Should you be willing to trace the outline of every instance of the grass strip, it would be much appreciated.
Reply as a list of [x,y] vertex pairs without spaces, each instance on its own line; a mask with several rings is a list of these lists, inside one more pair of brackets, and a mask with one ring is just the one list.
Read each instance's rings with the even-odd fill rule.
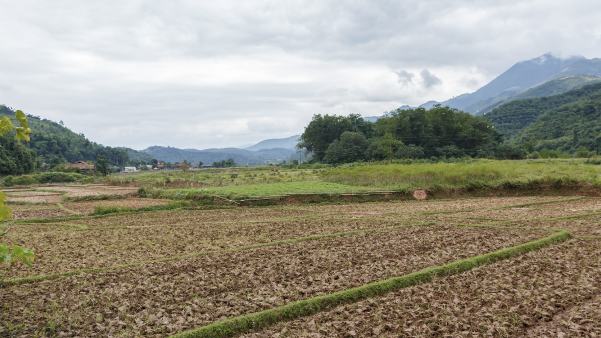
[[[20,278],[5,281],[3,286],[17,285],[37,282],[75,275],[83,273],[92,273],[110,270],[120,269],[132,267],[150,263],[165,262],[180,260],[217,253],[224,253],[251,249],[263,247],[280,245],[336,237],[347,236],[361,233],[377,231],[385,231],[411,227],[421,225],[429,226],[431,223],[424,223],[420,224],[414,223],[391,227],[366,229],[356,230],[345,232],[321,235],[315,235],[291,239],[256,244],[220,250],[215,250],[199,252],[185,255],[157,259],[126,264],[105,267],[86,269],[81,269],[51,274]],[[95,230],[93,229],[85,229],[88,230]]]
[[497,219],[493,218],[479,217],[469,217],[453,216],[449,216],[439,215],[441,216],[436,216],[442,218],[457,219],[461,219],[480,220],[486,221],[503,222],[510,222],[517,221],[517,220]]
[[14,220],[16,224],[42,224],[55,223],[58,221],[63,221],[76,220],[85,219],[85,217],[81,216],[69,216],[65,217],[45,218],[32,218],[18,219]]
[[535,230],[539,231],[558,232],[564,231],[566,230],[549,228],[537,227],[517,227],[505,226],[501,226],[490,224],[464,224],[454,223],[453,226],[472,227],[492,228],[501,229],[523,230]]
[[[91,229],[89,228],[85,225],[74,224],[68,223],[53,223],[47,222],[41,224],[50,225],[54,225],[61,226],[72,227],[79,228],[76,230],[87,230]],[[32,222],[30,223],[19,223],[22,225],[40,225],[40,223]]]
[[575,236],[573,237],[584,239],[601,239],[601,236]]
[[487,209],[488,210],[499,210],[515,208],[520,208],[532,206],[536,205],[540,205],[557,203],[573,201],[584,199],[587,197],[581,196],[572,198],[558,200],[548,201],[534,202],[519,204],[500,207]]
[[98,195],[76,196],[69,196],[63,195],[61,199],[63,203],[64,202],[82,202],[91,201],[108,200],[112,200],[125,199],[128,197],[125,195]]
[[65,207],[60,203],[56,203],[56,204],[58,207],[60,209],[70,214],[75,215],[81,215],[81,213],[80,212],[68,209]]
[[411,286],[429,282],[435,277],[455,274],[473,269],[482,265],[489,264],[533,251],[549,245],[564,241],[573,236],[568,232],[563,230],[548,237],[509,248],[502,249],[494,252],[439,266],[424,269],[404,276],[396,277],[335,293],[295,302],[271,309],[255,313],[222,320],[206,326],[172,335],[171,338],[209,338],[228,337],[267,327],[278,322],[311,315],[340,305],[378,296],[388,292],[397,290]]

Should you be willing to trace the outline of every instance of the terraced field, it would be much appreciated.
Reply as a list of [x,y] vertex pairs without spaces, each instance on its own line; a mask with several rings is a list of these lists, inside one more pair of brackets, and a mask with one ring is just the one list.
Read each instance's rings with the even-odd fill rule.
[[[32,248],[36,254],[33,270],[19,265],[10,270],[5,287],[0,288],[0,337],[97,337],[182,336],[191,337],[481,337],[599,336],[601,305],[601,198],[529,197],[320,205],[296,205],[259,208],[155,211],[99,216],[88,216],[96,204],[141,207],[167,204],[161,200],[127,198],[114,200],[70,202],[59,196],[98,196],[111,189],[102,187],[72,187],[55,195],[38,191],[10,191],[14,198],[53,198],[47,201],[13,204],[17,224],[7,235],[9,242]],[[115,195],[124,195],[124,191],[115,190]]]

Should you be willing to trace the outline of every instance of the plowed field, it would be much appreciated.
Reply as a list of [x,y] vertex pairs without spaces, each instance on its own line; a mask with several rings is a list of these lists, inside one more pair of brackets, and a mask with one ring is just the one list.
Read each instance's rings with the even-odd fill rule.
[[[275,321],[263,328],[247,328],[236,332],[243,337],[482,337],[600,336],[599,318],[601,298],[601,221],[596,213],[601,211],[600,198],[522,197],[433,201],[277,207],[194,211],[160,211],[97,217],[84,216],[97,204],[137,207],[163,204],[167,201],[141,199],[64,203],[61,207],[81,213],[81,217],[53,223],[16,224],[5,238],[9,242],[33,249],[36,254],[33,271],[18,263],[7,273],[8,284],[0,290],[0,336],[81,337],[162,337],[263,311],[277,311],[287,305],[336,293],[455,262],[541,240],[565,229],[573,235],[567,241],[551,243],[461,272],[453,272],[385,293],[342,302],[301,317]],[[46,219],[63,210],[50,205],[21,205],[18,212]],[[83,191],[126,193],[120,188],[89,186],[85,187],[49,187],[73,196]],[[22,198],[43,198],[48,196],[30,196]]]

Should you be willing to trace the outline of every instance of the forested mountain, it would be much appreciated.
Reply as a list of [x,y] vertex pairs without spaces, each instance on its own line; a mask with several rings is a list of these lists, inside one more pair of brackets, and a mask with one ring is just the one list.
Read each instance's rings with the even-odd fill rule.
[[[494,109],[485,115],[486,119],[491,122],[500,133],[504,134],[506,139],[512,139],[522,132],[522,130],[529,126],[536,121],[544,114],[567,104],[574,103],[581,100],[587,100],[588,96],[595,97],[601,90],[601,83],[597,83],[569,91],[563,94],[545,97],[512,101]],[[564,124],[570,124],[571,120],[565,120]]]
[[495,108],[503,104],[513,101],[531,98],[536,98],[548,96],[558,95],[573,89],[577,89],[586,85],[601,82],[601,77],[589,75],[570,75],[554,79],[543,83],[514,96],[506,98],[501,96],[492,99],[479,102],[479,103],[486,104],[491,103],[490,106],[483,108],[478,108],[479,112],[475,115],[483,115]]
[[[31,142],[20,142],[24,147],[33,150],[35,153],[34,157],[40,162],[44,162],[52,165],[69,162],[73,163],[77,161],[91,161],[95,162],[98,155],[106,155],[110,163],[116,165],[122,165],[126,163],[128,159],[126,148],[117,148],[107,147],[90,141],[82,134],[78,134],[65,127],[60,123],[41,118],[37,116],[28,115],[27,120],[32,132],[30,135]],[[5,106],[0,107],[0,115],[7,116],[14,118],[16,112]],[[12,136],[12,132],[7,132],[7,135]]]
[[243,165],[259,165],[259,157],[263,165],[267,161],[283,160],[289,158],[296,151],[289,149],[280,148],[272,149],[263,149],[256,151],[234,148],[210,149],[201,150],[193,149],[180,149],[171,147],[153,146],[142,151],[162,161],[172,162],[180,162],[186,159],[189,161],[196,163],[200,162],[207,163],[219,162],[231,158],[237,163]]
[[519,62],[490,82],[473,93],[463,94],[443,102],[430,101],[419,106],[428,109],[438,104],[455,108],[477,115],[484,113],[527,90],[548,81],[568,76],[580,75],[601,76],[601,59],[589,59],[579,56],[564,59],[556,57],[550,54],[546,54],[539,57],[526,61]]
[[571,95],[572,101],[544,110],[536,120],[516,135],[513,142],[520,143],[535,138],[537,150],[543,148],[571,153],[583,147],[589,151],[596,151],[601,154],[601,83],[589,87],[598,89],[594,91],[583,91],[581,96]]
[[156,159],[155,157],[148,153],[141,151],[134,150],[130,148],[125,148],[130,161],[138,161],[148,163],[154,159]]
[[[448,106],[469,112],[473,114],[478,113],[472,106],[478,102],[502,95],[508,97],[514,95],[551,78],[569,66],[586,58],[580,56],[564,59],[558,58],[550,54],[545,54],[539,57],[526,61],[519,62],[490,82],[473,93],[464,94],[440,103],[443,106]],[[431,101],[426,105],[432,105]]]

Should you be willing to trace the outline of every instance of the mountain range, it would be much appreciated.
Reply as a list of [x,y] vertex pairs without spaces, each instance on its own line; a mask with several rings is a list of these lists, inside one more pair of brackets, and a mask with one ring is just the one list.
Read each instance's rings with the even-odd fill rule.
[[155,146],[139,151],[139,153],[147,155],[162,161],[173,162],[180,162],[186,159],[192,162],[197,162],[210,163],[233,158],[236,163],[244,165],[256,165],[270,163],[295,157],[296,158],[297,151],[295,148],[297,140],[301,135],[295,135],[287,138],[277,139],[268,139],[243,149],[237,148],[216,148],[199,150],[197,149],[182,149],[170,147]]
[[[454,108],[476,115],[482,115],[505,103],[520,99],[540,97],[560,94],[601,80],[601,58],[588,59],[581,56],[575,56],[567,58],[560,58],[548,53],[526,61],[520,61],[491,81],[473,93],[466,93],[441,102],[435,101],[429,101],[419,106],[428,109],[437,104]],[[374,122],[381,116],[368,116],[366,120]],[[403,106],[399,109],[417,108],[418,107]]]
[[581,56],[576,56],[564,59],[548,53],[533,59],[519,62],[490,82],[473,93],[466,93],[442,102],[431,101],[421,106],[428,109],[435,104],[439,104],[459,109],[475,115],[483,113],[489,106],[517,95],[531,88],[542,84],[548,81],[568,76],[577,75],[601,76],[601,58],[587,59]]

